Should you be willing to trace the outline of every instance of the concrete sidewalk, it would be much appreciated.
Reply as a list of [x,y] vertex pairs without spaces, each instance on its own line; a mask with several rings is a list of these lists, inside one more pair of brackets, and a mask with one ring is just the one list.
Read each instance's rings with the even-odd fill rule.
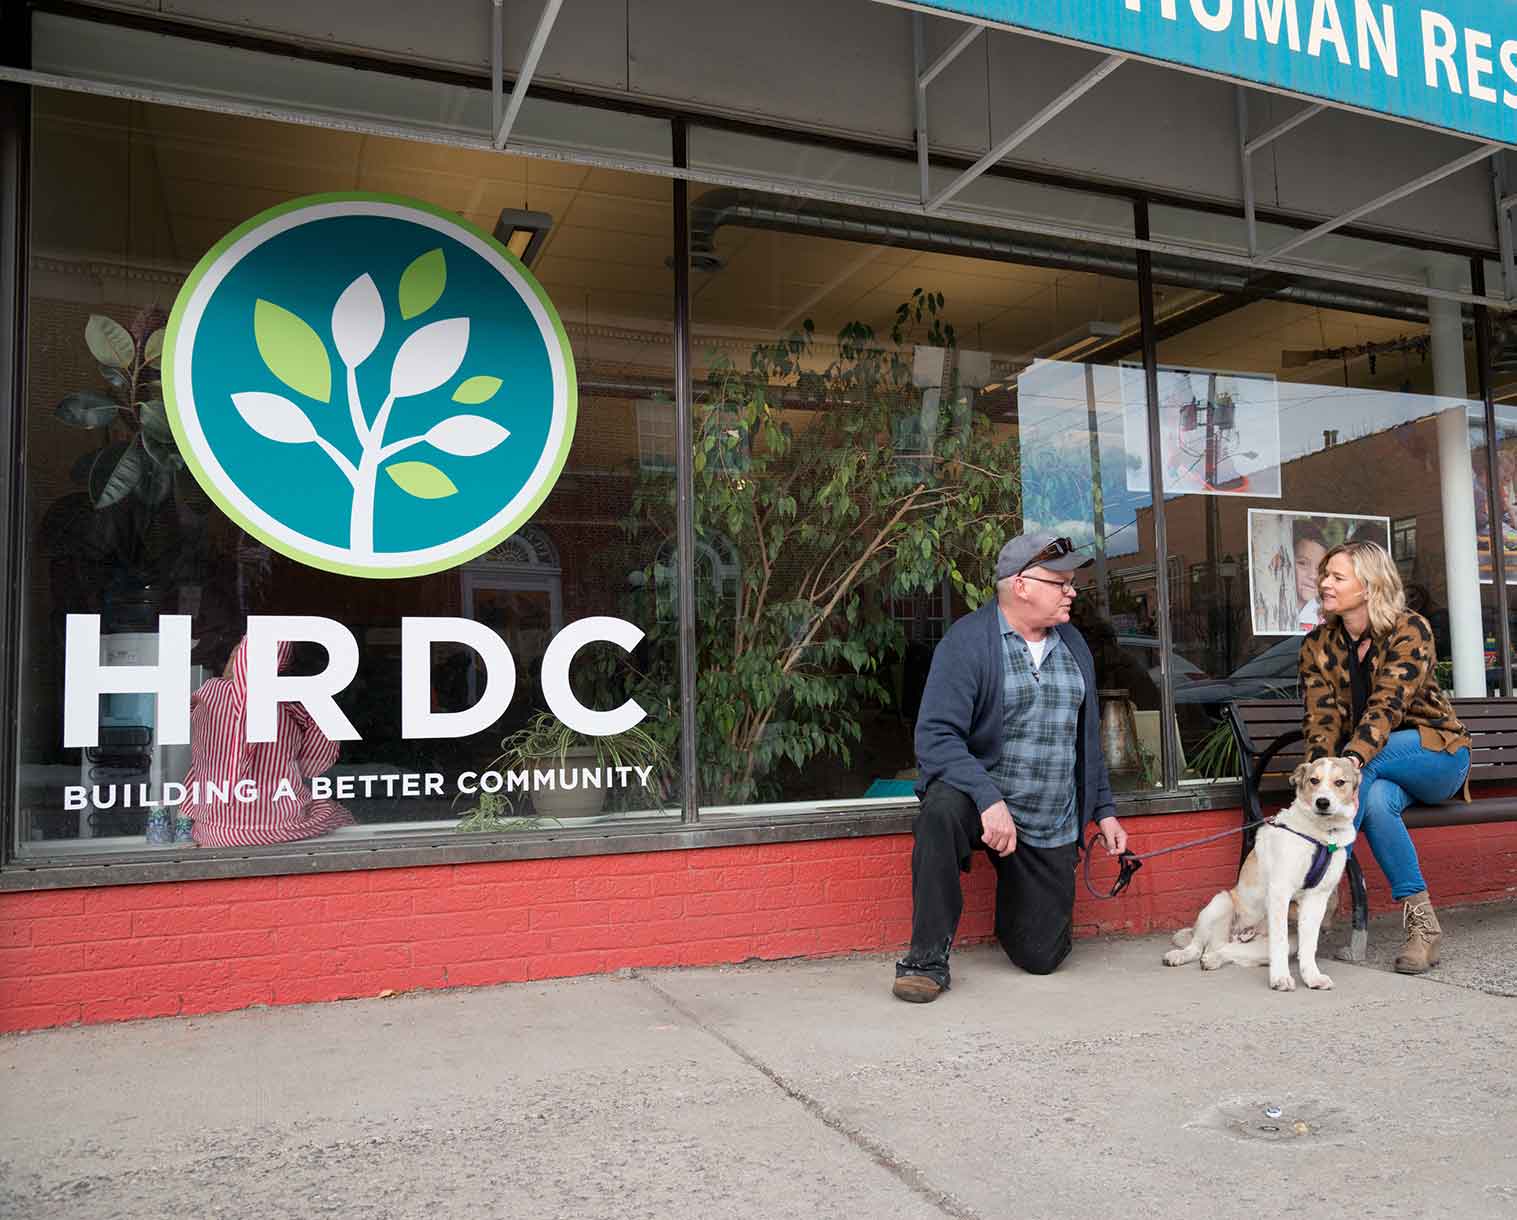
[[[1445,914],[1451,959],[1434,980],[1332,962],[1336,991],[1272,994],[1261,969],[1165,970],[1160,939],[1083,942],[1055,976],[1025,977],[988,948],[957,955],[953,991],[928,1007],[890,999],[891,962],[875,957],[635,974],[29,1034],[0,1040],[0,1215],[28,1220],[187,1217],[570,1217],[1166,1217],[1321,1215],[1507,1217],[1517,1214],[1517,1004],[1517,904]],[[1388,951],[1400,927],[1379,920],[1371,943]]]

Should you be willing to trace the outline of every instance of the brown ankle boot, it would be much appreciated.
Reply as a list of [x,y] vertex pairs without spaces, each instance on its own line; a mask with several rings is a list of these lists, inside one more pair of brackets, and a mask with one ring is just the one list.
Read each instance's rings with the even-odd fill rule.
[[1440,957],[1441,929],[1427,892],[1423,890],[1404,899],[1403,922],[1408,938],[1394,962],[1394,970],[1405,974],[1420,974],[1438,964]]

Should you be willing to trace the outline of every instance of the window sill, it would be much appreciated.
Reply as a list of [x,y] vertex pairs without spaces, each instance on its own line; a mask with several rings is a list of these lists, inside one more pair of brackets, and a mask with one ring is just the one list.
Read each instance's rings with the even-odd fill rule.
[[[637,824],[621,819],[597,819],[594,825],[510,832],[438,833],[435,823],[400,824],[377,834],[359,828],[304,842],[237,849],[160,848],[146,859],[139,839],[104,840],[71,854],[8,862],[0,873],[0,892],[304,874],[695,849],[909,833],[916,808],[914,800],[895,798],[868,804],[855,801],[786,807],[787,814],[737,807],[704,810],[699,824],[652,820]],[[1125,794],[1118,802],[1119,818],[1239,808],[1243,791],[1237,783],[1219,782],[1138,797]]]

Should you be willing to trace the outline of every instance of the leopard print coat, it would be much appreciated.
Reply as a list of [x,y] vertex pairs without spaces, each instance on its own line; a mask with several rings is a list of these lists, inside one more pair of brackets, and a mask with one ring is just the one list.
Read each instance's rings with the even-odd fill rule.
[[1435,648],[1432,628],[1420,614],[1406,610],[1386,635],[1377,637],[1367,704],[1357,728],[1348,723],[1352,707],[1348,643],[1338,624],[1322,623],[1304,638],[1299,657],[1300,684],[1305,707],[1303,723],[1307,761],[1340,754],[1365,765],[1383,748],[1393,730],[1417,728],[1424,748],[1451,753],[1471,744],[1470,736],[1456,716],[1447,695],[1440,689],[1434,672]]

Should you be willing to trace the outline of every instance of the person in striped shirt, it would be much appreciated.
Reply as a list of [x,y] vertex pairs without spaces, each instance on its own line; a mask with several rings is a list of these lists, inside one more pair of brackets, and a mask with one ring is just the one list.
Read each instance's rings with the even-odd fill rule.
[[[339,757],[339,746],[320,731],[303,705],[279,704],[275,741],[250,743],[246,740],[247,638],[237,643],[221,678],[208,680],[191,696],[192,764],[185,780],[189,795],[182,809],[192,818],[193,837],[198,846],[217,847],[274,844],[315,837],[355,822],[352,814],[336,801],[312,799],[308,780],[328,770]],[[287,669],[293,648],[287,641],[279,644],[278,669]]]

